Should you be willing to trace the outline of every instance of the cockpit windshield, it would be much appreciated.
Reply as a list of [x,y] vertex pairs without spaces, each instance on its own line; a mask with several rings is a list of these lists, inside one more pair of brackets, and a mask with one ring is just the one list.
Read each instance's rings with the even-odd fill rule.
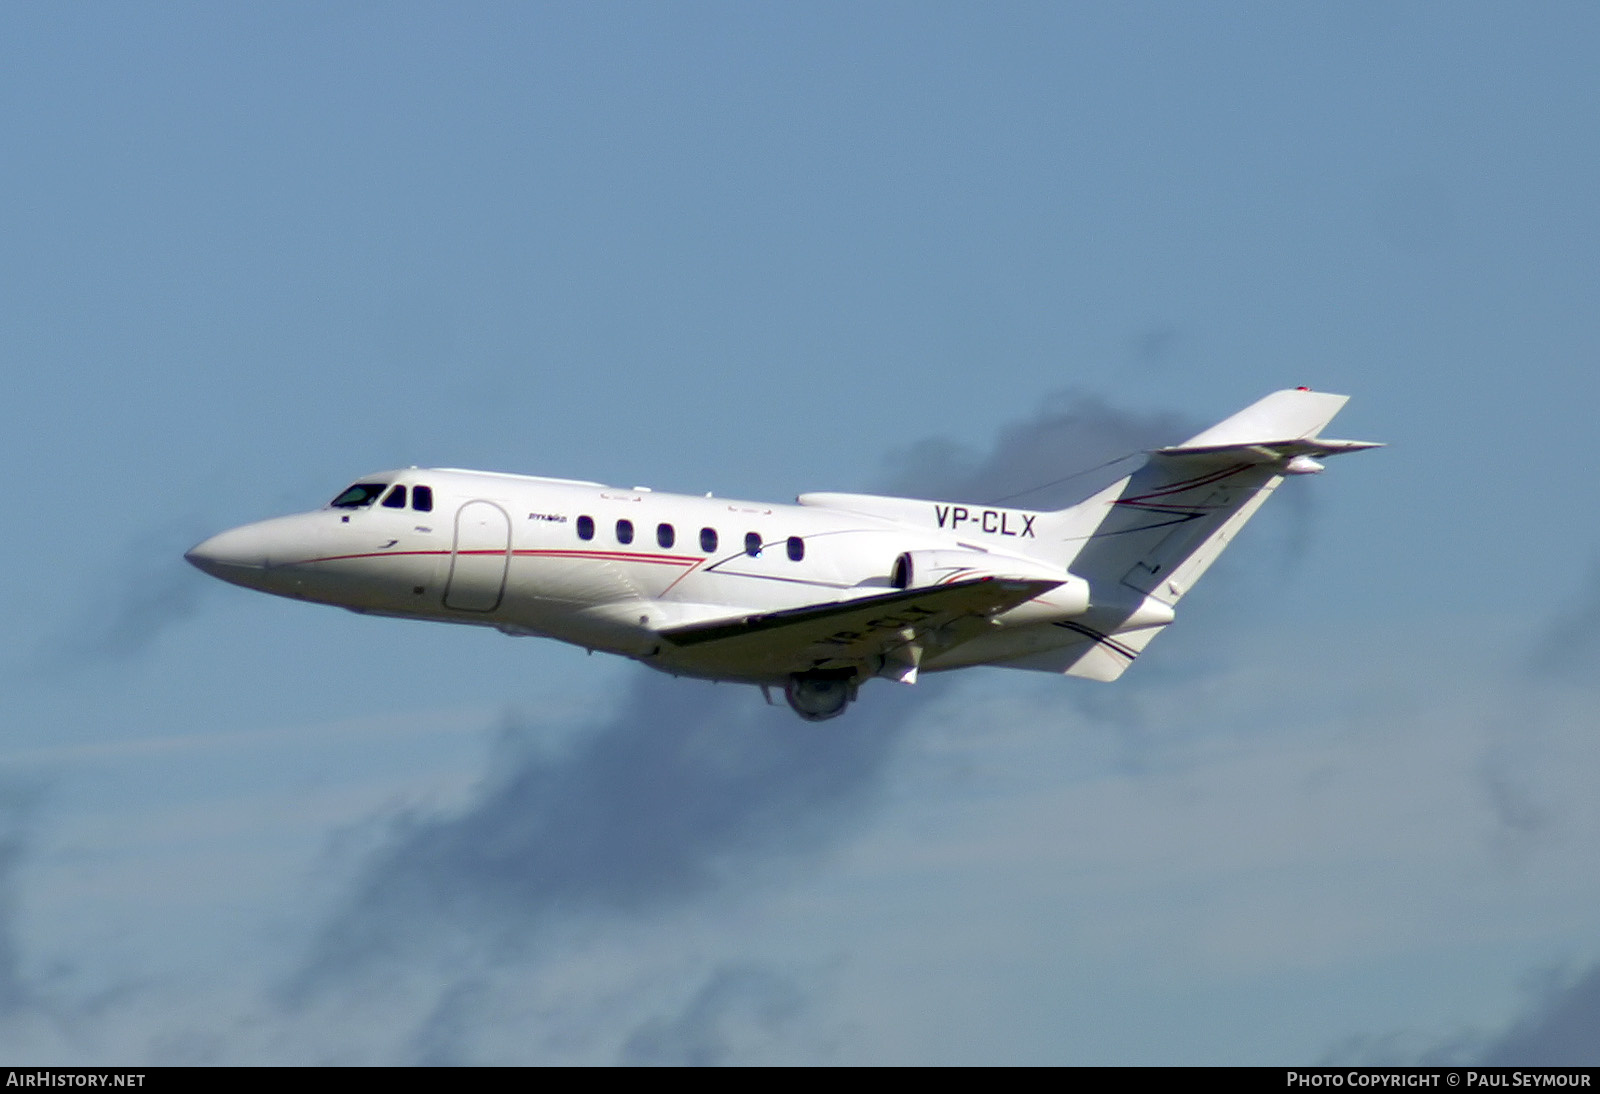
[[382,494],[389,484],[382,482],[365,482],[353,485],[340,494],[330,503],[331,507],[351,509],[366,507]]

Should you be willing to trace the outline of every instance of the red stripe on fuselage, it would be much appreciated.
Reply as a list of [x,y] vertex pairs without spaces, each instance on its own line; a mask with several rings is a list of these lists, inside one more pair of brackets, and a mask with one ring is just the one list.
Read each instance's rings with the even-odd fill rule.
[[[694,557],[626,552],[521,549],[510,552],[514,556],[533,557],[571,558],[694,567],[704,560]],[[451,554],[485,556],[504,555],[504,550],[474,549],[462,551],[434,550],[382,551],[320,557],[299,561],[296,565],[360,559],[411,556],[446,556]]]
[[536,557],[575,558],[597,560],[636,562],[694,567],[704,560],[691,556],[677,556],[673,555],[574,549],[523,549],[512,552],[515,556]]

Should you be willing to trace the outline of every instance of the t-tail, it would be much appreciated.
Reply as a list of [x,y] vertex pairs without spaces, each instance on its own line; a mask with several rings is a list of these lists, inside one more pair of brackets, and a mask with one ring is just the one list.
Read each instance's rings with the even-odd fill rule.
[[1174,608],[1286,476],[1320,472],[1324,457],[1375,447],[1374,443],[1325,439],[1317,436],[1345,404],[1349,397],[1298,389],[1277,391],[1182,444],[1153,451],[1137,471],[1080,504],[1040,517],[1039,544],[1031,553],[1058,564],[1089,582],[1090,611],[1055,625],[1075,636],[1068,644],[1006,661],[1008,665],[1110,681],[1116,679],[1174,617]]

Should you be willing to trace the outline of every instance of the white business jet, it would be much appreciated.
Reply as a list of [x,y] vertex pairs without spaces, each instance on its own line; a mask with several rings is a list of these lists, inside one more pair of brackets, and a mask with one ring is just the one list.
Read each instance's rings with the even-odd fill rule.
[[205,540],[185,556],[202,571],[247,588],[370,614],[488,626],[512,635],[544,636],[629,657],[671,674],[782,689],[793,710],[814,722],[840,715],[871,676],[915,684],[918,674],[987,664],[1114,681],[1174,617],[1174,607],[1285,477],[1321,471],[1319,458],[1378,446],[1316,436],[1348,399],[1301,388],[1276,392],[1180,445],[1154,450],[1138,470],[1069,509],[1046,511],[841,493],[804,493],[790,506],[616,488],[590,482],[466,470],[410,468],[364,476],[320,510],[246,525]]

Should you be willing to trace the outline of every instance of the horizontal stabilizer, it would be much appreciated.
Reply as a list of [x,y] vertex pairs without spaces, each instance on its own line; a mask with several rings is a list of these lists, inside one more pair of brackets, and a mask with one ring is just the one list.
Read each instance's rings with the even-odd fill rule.
[[1330,456],[1382,446],[1372,442],[1326,439],[1316,436],[1348,402],[1348,396],[1299,389],[1277,391],[1181,444],[1155,450],[1151,455],[1169,460],[1184,459],[1196,462],[1210,460],[1257,464]]
[[1213,457],[1248,463],[1268,463],[1302,456],[1321,457],[1336,455],[1385,446],[1381,443],[1315,438],[1214,445],[1200,445],[1188,444],[1157,449],[1152,454],[1160,457],[1175,458]]

